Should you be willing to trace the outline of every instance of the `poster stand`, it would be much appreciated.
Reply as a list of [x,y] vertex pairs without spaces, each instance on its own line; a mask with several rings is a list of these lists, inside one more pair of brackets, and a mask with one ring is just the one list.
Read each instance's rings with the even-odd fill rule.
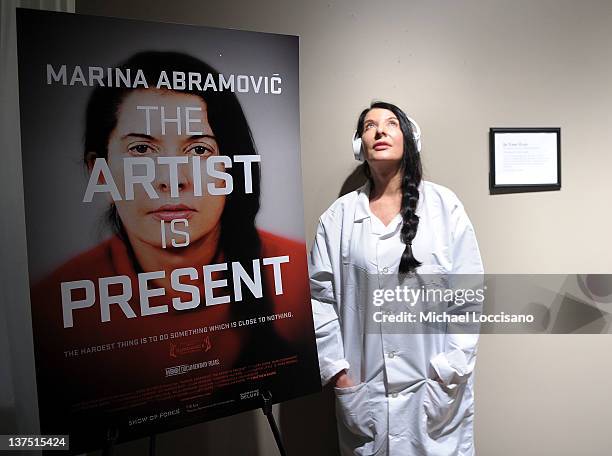
[[154,456],[156,451],[156,434],[151,434],[149,440],[149,456]]
[[261,396],[263,400],[262,410],[264,414],[267,418],[271,429],[275,439],[279,452],[281,456],[286,456],[286,451],[283,444],[280,433],[275,420],[274,416],[272,412],[272,394],[268,389],[262,392]]
[[[262,410],[267,419],[275,440],[280,456],[286,456],[286,451],[277,425],[272,410],[272,394],[268,389],[262,392],[261,396],[263,400]],[[102,456],[112,456],[114,451],[114,447],[119,435],[118,429],[113,428],[108,428],[106,435],[106,442],[102,452]],[[156,434],[151,434],[149,438],[149,456],[155,456],[156,450]]]
[[[105,445],[103,449],[102,456],[112,456],[114,449],[114,447],[118,437],[118,430],[114,429],[107,429],[107,437]],[[151,434],[149,438],[149,456],[154,456],[156,451],[156,434]]]
[[104,456],[112,456],[114,450],[114,446],[118,438],[119,433],[117,429],[113,428],[108,428],[106,435],[106,442],[102,454]]

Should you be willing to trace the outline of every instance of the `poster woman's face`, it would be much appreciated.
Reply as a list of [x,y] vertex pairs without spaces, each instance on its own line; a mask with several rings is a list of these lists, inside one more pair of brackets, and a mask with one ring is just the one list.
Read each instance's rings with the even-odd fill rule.
[[362,140],[365,147],[366,158],[371,166],[380,161],[401,161],[403,154],[403,136],[398,119],[392,111],[380,108],[373,108],[365,115],[363,126]]
[[[133,246],[140,241],[160,248],[162,244],[161,222],[165,221],[166,240],[169,245],[172,238],[170,223],[172,219],[188,219],[188,227],[178,226],[180,230],[189,232],[191,244],[218,230],[225,203],[225,195],[213,196],[204,191],[202,196],[194,196],[192,157],[199,156],[203,189],[211,181],[218,187],[224,187],[224,182],[206,177],[206,158],[221,153],[208,120],[206,103],[199,96],[166,90],[140,89],[132,92],[124,98],[118,110],[116,126],[109,137],[107,162],[121,195],[125,195],[124,159],[130,157],[150,157],[155,163],[155,177],[151,185],[160,198],[152,199],[141,184],[134,185],[134,199],[115,202],[119,216]],[[167,164],[158,164],[158,157],[189,157],[189,163],[177,165],[178,197],[171,197],[171,167]],[[134,175],[144,175],[144,165],[136,165],[134,169]],[[189,133],[186,128],[186,108],[200,108],[189,112]],[[148,129],[147,124],[147,111],[142,107],[155,107],[148,110]],[[166,121],[162,127],[162,109]],[[181,124],[179,129],[176,121],[170,119],[178,119]],[[203,133],[196,135],[190,135],[194,132]]]

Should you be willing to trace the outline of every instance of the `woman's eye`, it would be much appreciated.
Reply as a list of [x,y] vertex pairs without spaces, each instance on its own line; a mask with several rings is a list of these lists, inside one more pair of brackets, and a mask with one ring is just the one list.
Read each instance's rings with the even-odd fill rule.
[[129,151],[133,152],[137,154],[144,154],[156,151],[149,145],[147,144],[136,144],[129,147]]
[[374,126],[374,124],[370,123],[368,124],[366,124],[364,128],[366,130],[367,130]]
[[192,146],[187,151],[195,154],[198,155],[212,154],[213,150],[211,147],[200,144]]

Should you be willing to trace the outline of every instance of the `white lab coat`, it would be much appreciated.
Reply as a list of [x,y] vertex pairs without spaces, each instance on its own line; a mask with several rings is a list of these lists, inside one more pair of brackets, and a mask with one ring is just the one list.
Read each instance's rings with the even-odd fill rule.
[[[473,373],[478,334],[410,334],[364,333],[364,302],[370,298],[362,295],[359,282],[378,274],[397,274],[401,255],[405,247],[399,238],[402,221],[400,214],[386,227],[369,209],[369,183],[360,188],[338,199],[320,218],[309,261],[313,313],[322,384],[326,384],[339,371],[346,368],[355,386],[348,388],[334,388],[341,454],[408,456],[412,455],[457,456],[473,455]],[[420,196],[416,212],[420,220],[413,246],[414,255],[423,265],[417,269],[417,274],[483,274],[483,267],[473,227],[461,203],[453,192],[441,186],[423,180],[419,188]],[[443,384],[435,381],[438,376]]]

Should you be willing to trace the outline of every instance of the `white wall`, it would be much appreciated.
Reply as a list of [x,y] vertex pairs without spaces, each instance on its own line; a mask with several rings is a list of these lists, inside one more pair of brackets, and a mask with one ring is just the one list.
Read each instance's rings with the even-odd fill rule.
[[[612,95],[612,1],[529,0],[397,1],[390,2],[233,0],[149,1],[77,1],[77,12],[300,35],[302,157],[307,237],[311,240],[318,215],[336,198],[344,181],[355,167],[348,142],[359,112],[373,99],[387,99],[405,108],[420,124],[423,131],[423,156],[427,178],[452,188],[462,199],[475,226],[488,273],[612,273],[612,181],[607,177],[612,167],[610,113]],[[608,455],[608,425],[612,420],[612,396],[604,386],[612,374],[612,337],[579,335],[482,336],[476,379],[476,448],[481,455]],[[498,126],[560,126],[562,130],[562,191],[490,196],[488,192],[488,128]],[[289,429],[294,454],[334,454],[335,447],[328,395],[287,404],[288,416],[299,411],[302,424]],[[252,453],[272,454],[272,443],[260,419],[250,422],[258,439]],[[206,427],[228,445],[237,445],[226,430],[228,421]],[[195,443],[202,434],[184,429],[181,440]],[[321,406],[325,420],[310,424],[308,417],[317,416]],[[168,449],[178,441],[169,437],[159,445]]]

